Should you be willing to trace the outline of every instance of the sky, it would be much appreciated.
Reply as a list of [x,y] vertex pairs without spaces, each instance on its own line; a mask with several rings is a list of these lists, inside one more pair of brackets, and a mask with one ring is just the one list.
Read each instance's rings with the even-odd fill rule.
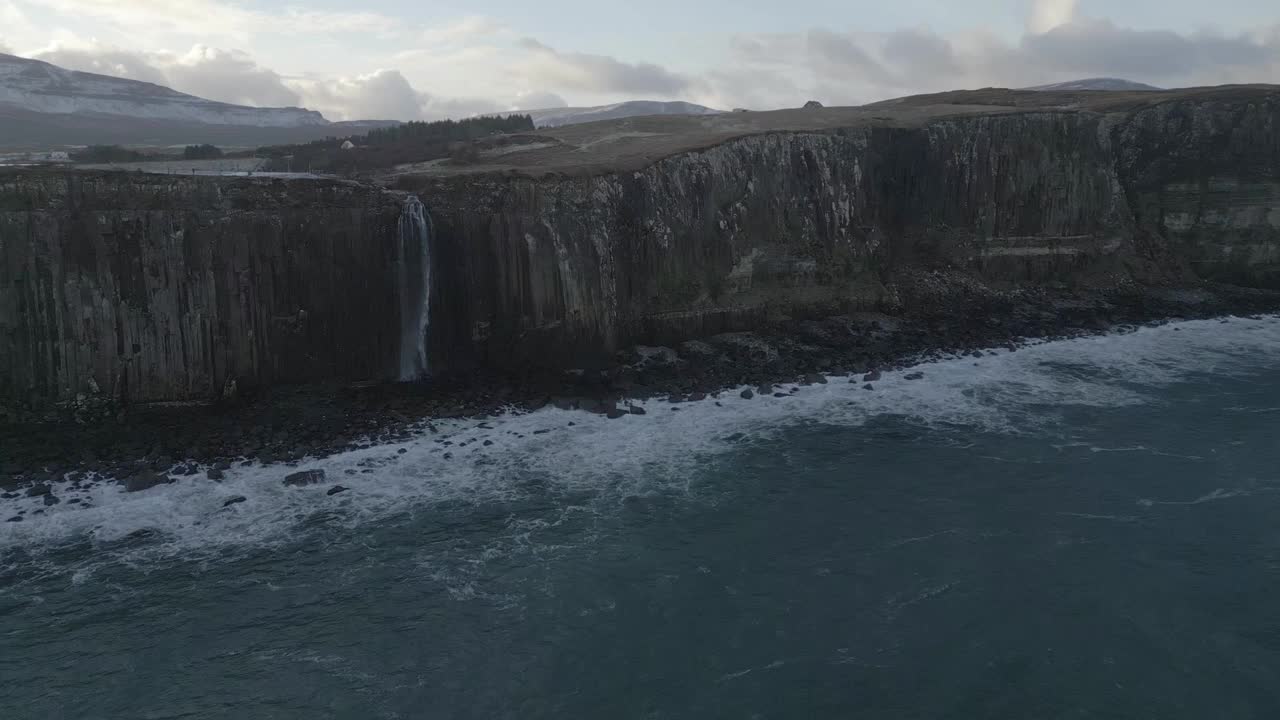
[[431,119],[546,107],[596,105],[635,99],[686,100],[722,109],[794,107],[814,98],[828,105],[860,104],[904,95],[961,88],[1020,87],[1090,77],[1119,77],[1167,87],[1243,82],[1280,82],[1280,3],[1275,0],[698,0],[468,0],[364,0],[356,4],[321,0],[0,0],[0,51],[41,59],[64,67],[153,82],[214,100],[260,106],[305,106],[333,119]]

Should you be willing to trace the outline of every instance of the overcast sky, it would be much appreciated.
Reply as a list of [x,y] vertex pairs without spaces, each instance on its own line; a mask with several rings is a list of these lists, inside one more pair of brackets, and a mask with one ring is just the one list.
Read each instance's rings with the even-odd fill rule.
[[857,104],[908,94],[966,87],[1022,86],[1095,76],[1114,76],[1165,86],[1280,81],[1280,0],[725,0],[467,0],[389,0],[285,2],[266,0],[0,0],[0,49],[69,67],[160,83],[212,99],[254,105],[300,105],[323,111],[329,118],[430,119],[504,110],[607,103],[630,99],[683,99],[725,109],[797,106],[810,98],[833,104]]

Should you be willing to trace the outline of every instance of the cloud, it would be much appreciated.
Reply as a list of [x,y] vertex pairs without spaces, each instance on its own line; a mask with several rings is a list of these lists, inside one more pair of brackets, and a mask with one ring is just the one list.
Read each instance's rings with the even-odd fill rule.
[[74,46],[55,47],[36,55],[40,59],[70,69],[109,75],[163,85],[188,94],[229,103],[258,106],[301,106],[320,111],[331,120],[375,119],[411,120],[461,117],[503,111],[507,105],[490,99],[443,97],[418,91],[399,70],[385,69],[352,76],[309,76],[289,78],[261,65],[245,52],[196,45],[184,54],[145,53],[91,43]]
[[891,84],[891,75],[868,51],[861,46],[853,36],[817,29],[809,31],[806,45],[811,63],[816,71],[823,76],[846,77],[858,82],[871,82],[879,84]]
[[487,38],[508,32],[503,24],[491,18],[483,16],[469,16],[445,25],[429,27],[421,33],[421,40],[429,46],[437,46],[441,45],[452,46],[469,43],[481,38]]
[[804,33],[764,34],[735,37],[731,43],[734,61],[744,69],[707,75],[717,94],[740,98],[748,96],[734,74],[750,77],[767,70],[790,80],[796,89],[774,88],[769,93],[790,105],[805,94],[830,103],[862,103],[906,94],[991,86],[1019,87],[1096,76],[1115,76],[1169,87],[1225,83],[1274,82],[1280,70],[1280,25],[1236,35],[1207,31],[1180,33],[1127,28],[1106,20],[1077,16],[1074,2],[1041,2],[1036,6],[1030,26],[1043,32],[1029,32],[1012,42],[990,34],[974,32],[943,35],[921,27],[885,33],[837,33],[820,28]]
[[1026,36],[1020,48],[1023,57],[1041,67],[1064,73],[1113,75],[1174,80],[1184,77],[1193,77],[1197,72],[1236,68],[1244,69],[1264,67],[1276,59],[1276,47],[1261,44],[1244,35],[1231,37],[1204,32],[1186,35],[1165,31],[1134,30],[1118,27],[1109,21],[1085,19],[1059,26],[1043,34]]
[[140,53],[107,47],[89,47],[56,47],[35,56],[39,59],[67,69],[124,78],[163,85],[167,84],[168,80],[153,60]]
[[404,26],[404,22],[397,18],[367,11],[343,12],[304,10],[297,7],[287,7],[277,12],[255,10],[238,3],[215,0],[68,0],[39,0],[39,5],[64,17],[78,20],[91,19],[104,29],[109,28],[136,38],[164,39],[175,35],[199,38],[208,41],[213,38],[233,41],[238,44],[248,43],[256,36],[266,36],[364,33],[385,36],[396,35]]
[[654,64],[646,63],[628,64],[609,56],[580,53],[562,53],[532,38],[525,38],[518,43],[530,56],[522,71],[532,84],[593,93],[614,93],[630,95],[645,94],[669,97],[677,95],[689,89],[693,84],[690,79]]
[[164,85],[182,92],[213,100],[235,104],[278,107],[299,105],[300,99],[298,93],[286,85],[280,75],[259,65],[246,53],[197,45],[184,55],[164,53],[143,53],[95,44],[58,47],[36,54],[37,58],[65,68],[108,75]]
[[568,107],[567,101],[557,93],[547,92],[526,91],[518,94],[510,106],[510,110],[532,110]]
[[306,104],[333,119],[377,119],[416,120],[422,117],[422,98],[399,71],[393,70],[378,70],[371,73],[349,77],[301,80],[293,80],[293,85],[306,99]]
[[1035,0],[1028,23],[1028,30],[1035,34],[1042,34],[1062,25],[1069,23],[1076,17],[1077,0]]
[[296,106],[301,102],[298,93],[285,85],[280,75],[269,69],[260,66],[246,53],[233,50],[229,51],[198,45],[165,68],[165,74],[176,89],[203,97],[237,104],[263,106]]
[[10,43],[20,38],[27,38],[35,32],[22,9],[11,0],[0,0],[0,52],[12,54],[16,51]]
[[504,107],[495,100],[439,97],[416,90],[398,70],[378,70],[371,73],[349,77],[296,79],[289,82],[302,95],[305,106],[318,110],[331,120],[382,119],[406,121],[469,117],[474,115],[500,112]]

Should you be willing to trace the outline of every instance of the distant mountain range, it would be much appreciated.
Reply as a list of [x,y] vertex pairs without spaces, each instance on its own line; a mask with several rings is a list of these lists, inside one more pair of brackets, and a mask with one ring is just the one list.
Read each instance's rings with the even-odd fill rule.
[[1085,91],[1158,91],[1162,89],[1151,85],[1116,78],[1091,78],[1024,88],[1026,90],[1050,92]]
[[330,122],[317,112],[300,108],[259,108],[212,101],[149,83],[66,69],[41,61],[0,53],[0,149],[43,149],[51,146],[99,144],[164,145],[205,142],[240,146],[303,141],[365,132],[372,128],[398,124],[392,121]]
[[723,112],[700,105],[679,101],[666,102],[658,101],[631,101],[611,105],[588,107],[566,107],[527,111],[521,111],[532,116],[536,127],[556,127],[590,122],[639,116],[660,115],[714,115]]

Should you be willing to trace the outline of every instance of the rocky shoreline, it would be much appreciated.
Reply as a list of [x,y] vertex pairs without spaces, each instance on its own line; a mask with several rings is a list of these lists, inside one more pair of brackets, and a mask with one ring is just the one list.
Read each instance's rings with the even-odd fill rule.
[[450,418],[484,419],[507,412],[528,412],[549,405],[601,414],[625,423],[625,416],[647,412],[627,401],[665,397],[676,411],[685,402],[715,401],[726,390],[766,403],[809,383],[856,382],[873,391],[879,377],[929,360],[968,354],[979,356],[988,348],[1014,349],[1027,341],[1125,331],[1144,324],[1280,311],[1280,292],[1205,287],[1091,294],[1042,292],[988,293],[933,304],[914,302],[911,306],[930,309],[907,314],[859,313],[806,320],[779,317],[756,332],[725,334],[668,347],[639,347],[620,354],[611,368],[554,375],[445,377],[417,383],[278,387],[255,395],[246,389],[234,402],[182,408],[124,408],[113,420],[86,424],[67,422],[0,425],[0,497],[44,496],[49,505],[59,502],[48,483],[65,479],[75,489],[105,481],[119,483],[132,492],[177,481],[217,481],[236,463],[280,464],[281,483],[302,486],[325,480],[294,471],[303,458],[319,458],[364,445],[399,441],[433,428],[432,420]]

